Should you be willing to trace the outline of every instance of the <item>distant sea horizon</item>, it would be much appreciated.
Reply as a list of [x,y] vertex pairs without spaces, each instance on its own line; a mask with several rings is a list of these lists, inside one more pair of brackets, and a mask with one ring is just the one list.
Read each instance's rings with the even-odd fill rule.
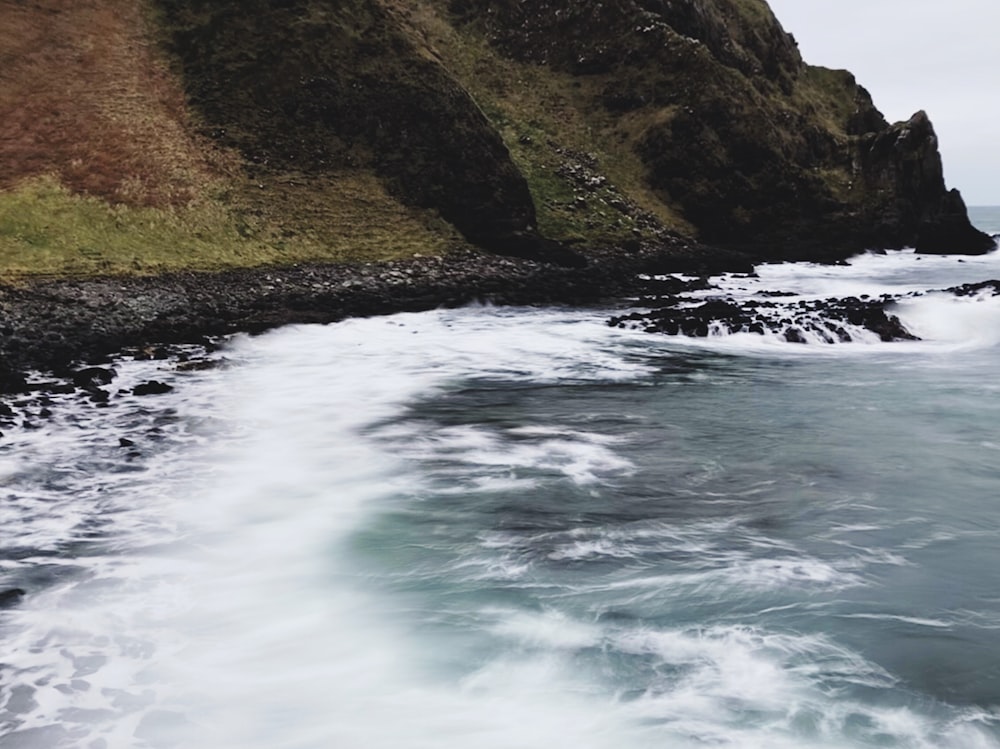
[[968,206],[968,212],[971,223],[981,230],[991,234],[995,234],[1000,233],[1000,205],[977,205],[975,206]]

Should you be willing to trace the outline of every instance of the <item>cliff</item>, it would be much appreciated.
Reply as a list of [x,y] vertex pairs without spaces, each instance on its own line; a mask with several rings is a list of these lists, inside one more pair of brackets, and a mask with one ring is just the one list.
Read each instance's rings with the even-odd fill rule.
[[986,237],[969,226],[960,194],[946,190],[936,136],[926,115],[918,113],[908,122],[889,126],[850,73],[809,66],[802,61],[794,41],[761,0],[606,0],[600,3],[576,3],[571,0],[525,3],[508,0],[454,0],[449,6],[502,55],[569,75],[577,94],[574,102],[587,121],[599,125],[598,146],[611,142],[637,155],[643,183],[707,242],[738,247],[765,257],[834,257],[869,247],[914,246],[924,251],[983,252],[993,247]]
[[682,236],[768,258],[837,258],[867,247],[915,246],[929,252],[985,252],[994,243],[969,225],[960,194],[946,189],[934,130],[925,114],[890,126],[849,73],[808,66],[763,0],[544,0],[142,0],[1,0],[0,36],[5,73],[0,79],[0,262],[5,273],[159,273],[167,270],[392,259],[468,247],[579,266],[593,250],[614,247],[628,253]]

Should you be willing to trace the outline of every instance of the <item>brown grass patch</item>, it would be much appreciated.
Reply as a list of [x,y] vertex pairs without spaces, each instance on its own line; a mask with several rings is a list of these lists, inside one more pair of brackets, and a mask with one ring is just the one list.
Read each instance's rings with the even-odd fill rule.
[[52,173],[72,191],[102,197],[110,202],[141,206],[181,205],[195,196],[221,165],[209,163],[214,154],[191,133],[184,92],[151,38],[146,3],[124,0],[0,0],[0,189],[9,189],[28,177]]

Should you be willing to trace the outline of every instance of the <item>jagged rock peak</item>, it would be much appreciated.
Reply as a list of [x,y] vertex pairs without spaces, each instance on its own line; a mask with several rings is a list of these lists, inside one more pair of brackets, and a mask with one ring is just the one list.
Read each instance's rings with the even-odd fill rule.
[[971,226],[964,202],[958,190],[947,190],[937,136],[928,114],[921,109],[908,120],[896,123],[877,133],[865,135],[859,143],[862,175],[870,194],[892,196],[874,205],[881,217],[880,230],[884,236],[884,244],[910,244],[921,252],[981,254],[991,251],[996,246],[990,237]]

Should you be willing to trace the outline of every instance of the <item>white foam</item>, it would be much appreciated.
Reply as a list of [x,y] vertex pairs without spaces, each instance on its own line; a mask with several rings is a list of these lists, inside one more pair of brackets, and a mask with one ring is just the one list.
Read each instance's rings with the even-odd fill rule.
[[[635,468],[631,462],[615,452],[617,439],[581,430],[537,428],[533,427],[500,429],[477,425],[442,427],[421,423],[405,428],[379,432],[379,437],[387,437],[396,444],[399,455],[415,461],[447,460],[477,470],[466,475],[474,488],[481,490],[485,486],[536,486],[544,473],[558,473],[581,485],[592,484],[613,476],[627,475]],[[454,480],[451,468],[447,474]],[[467,482],[455,490],[469,486]]]
[[910,331],[922,339],[931,342],[947,344],[960,344],[965,347],[976,348],[992,347],[1000,344],[1000,297],[985,293],[965,297],[941,293],[935,293],[912,299],[904,300],[894,305],[893,311]]
[[519,643],[533,647],[574,650],[598,645],[601,640],[601,632],[598,627],[573,620],[564,613],[557,611],[531,612],[516,610],[488,610],[484,613],[487,617],[499,620],[490,629],[501,637],[514,639]]
[[944,620],[886,614],[874,614],[857,613],[853,614],[843,614],[837,615],[841,618],[852,619],[865,619],[881,621],[890,621],[924,627],[939,629],[949,629],[955,626],[953,622]]
[[[424,476],[412,470],[418,462],[451,461],[463,486],[479,491],[532,489],[547,481],[587,487],[634,471],[619,443],[594,429],[493,424],[401,428],[396,422],[418,398],[470,381],[621,382],[649,377],[654,363],[629,355],[635,335],[605,328],[602,313],[580,321],[574,313],[478,309],[355,321],[332,327],[298,327],[234,343],[229,353],[237,366],[225,373],[191,373],[182,389],[156,403],[175,409],[158,452],[150,450],[128,474],[69,466],[76,487],[103,481],[84,511],[71,505],[33,521],[31,511],[51,503],[31,472],[74,444],[54,430],[26,437],[10,470],[25,544],[85,540],[85,516],[112,521],[101,552],[64,561],[68,575],[3,616],[5,678],[32,691],[16,718],[18,730],[62,728],[67,740],[13,738],[32,749],[181,746],[194,749],[430,748],[673,747],[842,747],[890,740],[901,746],[996,746],[987,726],[957,717],[953,726],[911,710],[887,710],[838,698],[841,684],[885,688],[893,678],[857,655],[821,638],[730,625],[703,629],[606,622],[559,603],[604,588],[645,596],[683,600],[692,588],[828,591],[865,582],[866,557],[819,559],[741,528],[734,520],[683,524],[655,521],[611,527],[517,534],[497,529],[463,542],[494,553],[458,559],[455,597],[472,595],[486,579],[504,600],[503,607],[452,605],[449,597],[433,612],[405,587],[421,570],[399,566],[407,551],[361,532],[405,496],[418,503]],[[654,551],[701,559],[676,576],[626,566],[628,580],[581,576],[575,589],[556,592],[538,572],[540,564],[584,565]],[[89,410],[76,427],[81,458],[125,426]],[[399,595],[385,595],[373,565],[384,561],[400,579]],[[551,609],[523,604],[524,590],[549,591]],[[615,663],[637,663],[643,679],[620,681]],[[857,740],[848,731],[857,715],[869,726]],[[114,443],[104,461],[123,460]],[[431,548],[437,528],[428,523],[426,545]],[[16,564],[45,564],[42,554]],[[152,430],[156,407],[140,430]]]

